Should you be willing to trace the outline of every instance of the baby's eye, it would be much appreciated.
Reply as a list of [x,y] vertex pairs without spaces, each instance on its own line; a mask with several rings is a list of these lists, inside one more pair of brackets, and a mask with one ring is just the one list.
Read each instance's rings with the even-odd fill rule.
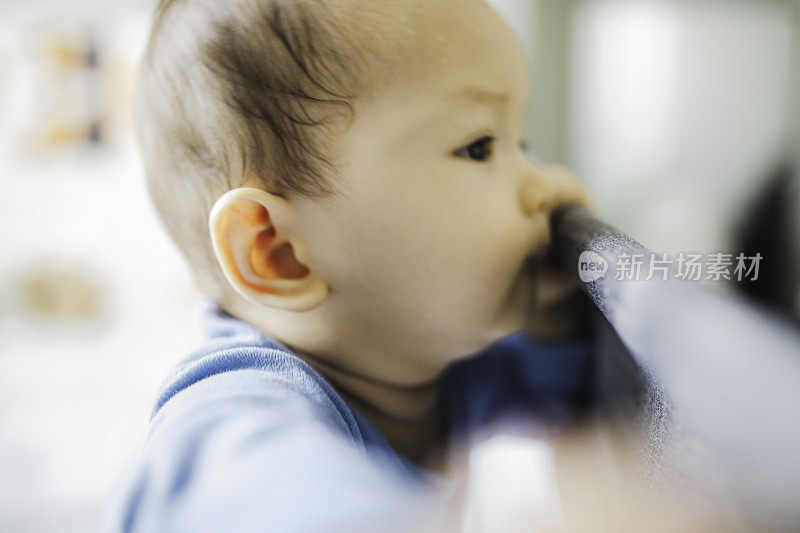
[[492,156],[492,145],[495,139],[489,136],[485,136],[469,145],[462,148],[456,151],[455,155],[481,162],[487,161]]

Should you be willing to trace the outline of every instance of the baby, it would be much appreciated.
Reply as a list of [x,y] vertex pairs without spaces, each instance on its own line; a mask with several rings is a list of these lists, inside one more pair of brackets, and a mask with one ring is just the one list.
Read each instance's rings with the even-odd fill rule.
[[[483,379],[480,372],[462,372],[461,397],[444,381],[454,363],[475,356],[514,332],[564,333],[564,327],[544,332],[539,295],[565,293],[552,277],[532,275],[548,251],[550,214],[570,202],[592,206],[586,190],[564,168],[537,166],[525,152],[522,129],[528,94],[525,57],[509,26],[482,0],[161,0],[141,71],[136,119],[149,190],[168,231],[186,257],[203,291],[212,298],[207,318],[209,344],[186,360],[168,381],[157,403],[144,456],[127,486],[113,527],[127,530],[339,530],[344,516],[349,531],[400,512],[407,482],[438,479],[452,467],[450,439],[456,429],[455,402],[469,403],[470,379]],[[523,355],[539,349],[558,360],[559,343],[539,344],[515,338]]]

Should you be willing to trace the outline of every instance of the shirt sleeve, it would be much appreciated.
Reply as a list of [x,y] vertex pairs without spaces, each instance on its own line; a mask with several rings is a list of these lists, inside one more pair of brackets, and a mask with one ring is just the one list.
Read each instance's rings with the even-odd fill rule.
[[346,438],[334,412],[327,412],[311,399],[282,380],[260,370],[246,369],[212,375],[178,392],[162,406],[153,420],[146,443],[109,515],[104,530],[129,532],[282,531],[416,531],[417,523],[431,515],[433,500],[425,487],[394,477]]

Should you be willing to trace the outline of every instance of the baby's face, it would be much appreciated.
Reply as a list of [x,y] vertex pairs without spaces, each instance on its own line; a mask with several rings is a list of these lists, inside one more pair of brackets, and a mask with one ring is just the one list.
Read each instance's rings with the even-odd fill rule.
[[437,372],[450,361],[469,354],[523,325],[532,285],[524,260],[542,249],[549,243],[549,208],[537,205],[536,194],[543,199],[554,193],[544,170],[532,163],[521,148],[528,89],[524,56],[510,28],[482,0],[429,1],[426,15],[410,29],[398,26],[408,21],[389,21],[393,31],[407,31],[409,41],[402,60],[392,65],[393,79],[369,98],[355,103],[356,121],[332,147],[343,166],[335,182],[338,193],[327,199],[293,199],[298,214],[294,230],[309,268],[329,285],[329,295],[319,310],[331,328],[346,332],[331,352],[353,351],[371,355],[362,370],[415,382]]

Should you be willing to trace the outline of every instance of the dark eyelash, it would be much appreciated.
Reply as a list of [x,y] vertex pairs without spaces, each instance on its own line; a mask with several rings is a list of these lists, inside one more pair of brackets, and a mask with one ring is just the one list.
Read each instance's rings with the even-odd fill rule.
[[[454,152],[456,156],[469,159],[478,162],[483,162],[489,159],[493,155],[492,144],[495,140],[495,138],[490,136],[485,136]],[[483,153],[478,154],[473,151],[473,148],[483,145],[483,144],[487,144],[487,153],[483,154]]]

